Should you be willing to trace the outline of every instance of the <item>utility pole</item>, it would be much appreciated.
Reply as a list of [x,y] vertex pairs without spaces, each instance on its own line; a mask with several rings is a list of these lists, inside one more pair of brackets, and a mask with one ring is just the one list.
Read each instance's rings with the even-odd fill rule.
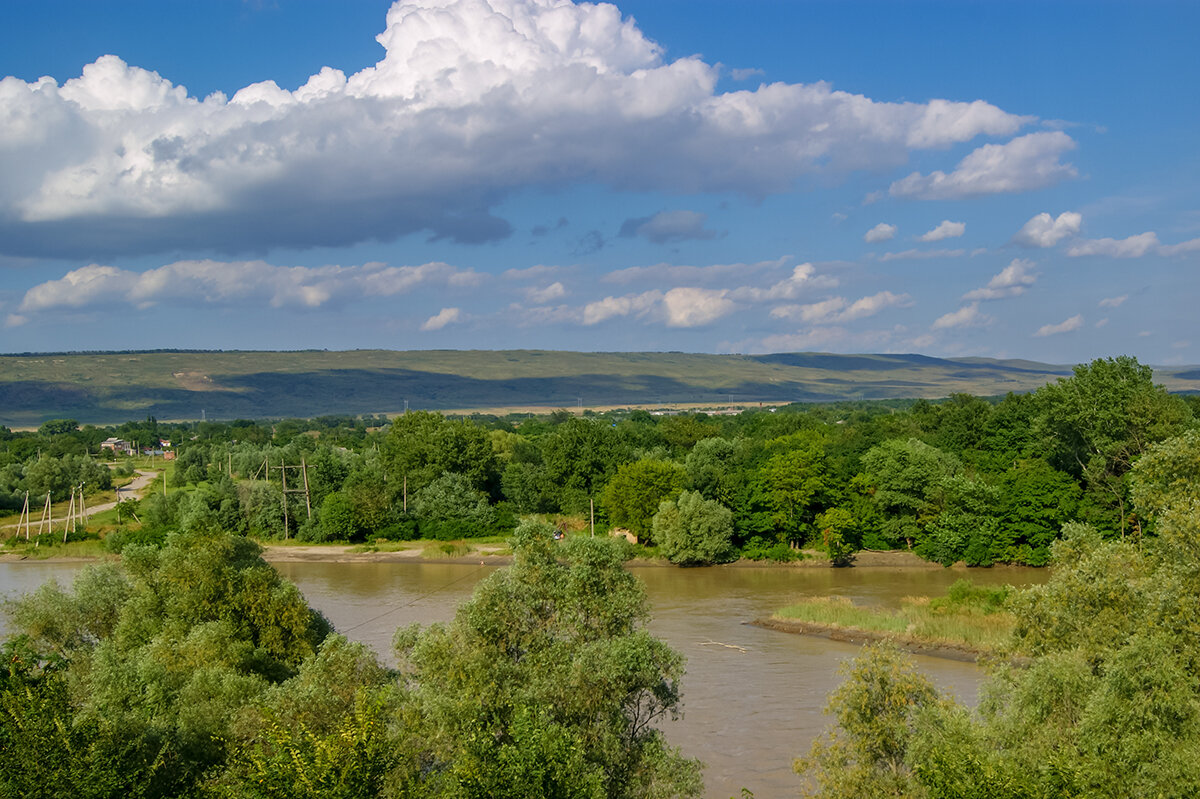
[[307,514],[308,518],[311,519],[311,504],[309,488],[309,483],[307,475],[307,466],[304,456],[302,456],[302,471],[304,483],[304,490]]
[[589,497],[590,515],[590,519],[591,537],[595,538],[594,537],[595,533],[594,516],[594,499]]
[[[307,514],[311,520],[311,499],[307,474],[307,466],[303,456],[301,465],[295,465],[289,466],[285,463],[275,468],[281,471],[282,496],[285,530],[285,539],[289,537],[289,519],[287,499],[287,495],[303,493],[305,498]],[[287,488],[286,474],[289,469],[302,471],[303,488],[295,488],[291,489]]]
[[39,526],[37,536],[37,541],[34,548],[40,547],[40,540],[44,524],[48,532],[52,532],[52,509],[51,492],[48,491],[46,497],[42,516],[39,522]]
[[75,519],[76,508],[75,501],[75,488],[72,486],[69,506],[66,518],[64,520],[63,543],[67,543],[68,533],[72,524]]
[[25,528],[25,539],[27,543],[29,539],[29,493],[26,489],[24,496],[24,500],[20,520],[18,524],[16,537],[20,535],[21,524],[23,521]]
[[284,521],[284,527],[285,541],[289,536],[289,526],[287,501],[286,468],[285,464],[278,467],[281,471],[282,491],[282,498]]

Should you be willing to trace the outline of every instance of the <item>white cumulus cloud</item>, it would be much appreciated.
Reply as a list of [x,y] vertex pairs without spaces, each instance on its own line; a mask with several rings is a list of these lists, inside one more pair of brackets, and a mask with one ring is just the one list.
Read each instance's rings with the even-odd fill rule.
[[935,320],[931,327],[935,330],[977,326],[989,323],[991,318],[980,312],[978,302],[974,302],[960,308],[956,311],[947,313]]
[[1123,304],[1128,297],[1128,295],[1121,295],[1114,297],[1101,299],[1098,303],[1099,307],[1110,307],[1115,308]]
[[1063,212],[1056,218],[1044,212],[1031,218],[1014,237],[1014,242],[1027,246],[1043,248],[1053,247],[1061,241],[1079,234],[1082,223],[1082,215],[1075,212]]
[[1003,144],[989,144],[981,146],[961,160],[953,172],[935,171],[926,176],[916,172],[890,185],[889,192],[892,196],[928,200],[952,200],[984,195],[1022,192],[1045,187],[1077,175],[1074,166],[1060,162],[1060,155],[1076,147],[1075,142],[1062,131],[1029,133]]
[[863,237],[864,241],[868,243],[873,243],[885,241],[892,239],[896,234],[898,230],[897,226],[890,224],[881,222],[869,230]]
[[691,287],[679,287],[667,291],[662,300],[666,316],[666,324],[671,327],[694,327],[707,324],[732,312],[736,306],[734,302],[728,298],[726,290],[715,290]]
[[581,321],[585,325],[593,325],[618,316],[628,316],[643,317],[656,309],[663,298],[663,292],[656,290],[616,297],[611,296],[589,303],[584,307]]
[[794,299],[813,289],[835,287],[838,281],[830,276],[818,274],[813,264],[807,262],[795,266],[789,276],[767,287],[743,286],[734,289],[730,294],[734,300],[748,302],[764,302],[788,300]]
[[[802,176],[902,165],[913,151],[945,148],[983,136],[1012,136],[1032,121],[982,101],[881,102],[818,84],[765,83],[752,90],[717,92],[720,67],[693,56],[673,60],[615,5],[551,0],[397,0],[387,13],[380,62],[351,75],[326,66],[293,92],[266,81],[201,99],[154,71],[106,54],[61,85],[51,78],[0,81],[0,248],[29,254],[134,253],[200,246],[228,253],[277,246],[334,246],[419,232],[470,242],[495,240],[511,233],[511,226],[492,212],[510,192],[528,187],[596,183],[627,192],[737,192],[755,196],[790,190]],[[987,148],[975,151],[952,176],[928,177],[906,194],[943,195],[1017,189],[1059,177],[1068,168],[1048,166],[1044,152],[1069,147],[1065,134],[1037,133],[999,146],[1002,165],[981,169]],[[1044,153],[1036,157],[1015,152],[1023,147]]]
[[461,309],[454,307],[448,307],[442,309],[435,315],[426,320],[419,328],[423,331],[435,331],[443,328],[450,324],[461,321],[463,317]]
[[1057,324],[1048,324],[1041,327],[1032,335],[1035,337],[1043,337],[1060,334],[1073,331],[1082,327],[1084,320],[1082,315],[1075,315]]
[[1014,259],[1008,265],[992,278],[985,287],[973,290],[964,295],[963,299],[968,301],[977,300],[994,300],[1021,295],[1036,282],[1037,276],[1032,270],[1034,266],[1033,262],[1025,259]]
[[918,240],[924,242],[932,242],[939,241],[950,238],[961,237],[965,232],[966,224],[961,222],[953,222],[949,220],[944,220],[934,228],[926,233],[918,237]]

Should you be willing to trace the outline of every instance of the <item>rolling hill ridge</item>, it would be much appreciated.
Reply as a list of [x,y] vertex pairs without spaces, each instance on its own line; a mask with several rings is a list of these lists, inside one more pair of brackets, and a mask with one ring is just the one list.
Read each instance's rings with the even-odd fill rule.
[[[622,405],[733,404],[943,397],[958,391],[982,396],[1028,391],[1071,373],[1071,366],[979,358],[944,359],[914,354],[783,353],[763,355],[725,355],[676,353],[588,353],[540,350],[472,351],[176,351],[152,351],[0,355],[0,425],[33,426],[49,418],[70,417],[86,423],[111,423],[153,415],[161,419],[304,417],[336,413],[396,413],[405,409],[461,409]],[[1200,392],[1200,368],[1184,366],[1155,369],[1156,381],[1177,392]]]

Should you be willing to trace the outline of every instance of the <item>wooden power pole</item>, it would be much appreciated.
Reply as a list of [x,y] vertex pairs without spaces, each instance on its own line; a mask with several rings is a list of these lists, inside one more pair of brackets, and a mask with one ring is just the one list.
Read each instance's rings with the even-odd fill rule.
[[[307,516],[311,519],[311,500],[306,461],[302,456],[302,464],[289,466],[285,463],[273,468],[281,471],[282,497],[285,531],[285,540],[289,535],[289,517],[287,500],[288,494],[304,494],[306,505]],[[301,470],[303,487],[290,489],[288,488],[286,476],[288,470]]]

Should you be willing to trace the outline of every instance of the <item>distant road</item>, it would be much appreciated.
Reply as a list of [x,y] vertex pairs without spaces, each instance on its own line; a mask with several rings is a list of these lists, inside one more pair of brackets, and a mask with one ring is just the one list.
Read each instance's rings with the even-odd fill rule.
[[[114,508],[118,501],[141,498],[147,486],[160,474],[162,470],[144,470],[138,469],[134,478],[130,483],[116,489],[117,499],[111,502],[101,503],[87,508],[87,513],[89,517],[97,513]],[[65,522],[65,517],[51,520],[50,527]],[[31,508],[30,521],[31,527],[37,522]],[[6,525],[3,529],[10,529],[21,526],[19,524]]]

